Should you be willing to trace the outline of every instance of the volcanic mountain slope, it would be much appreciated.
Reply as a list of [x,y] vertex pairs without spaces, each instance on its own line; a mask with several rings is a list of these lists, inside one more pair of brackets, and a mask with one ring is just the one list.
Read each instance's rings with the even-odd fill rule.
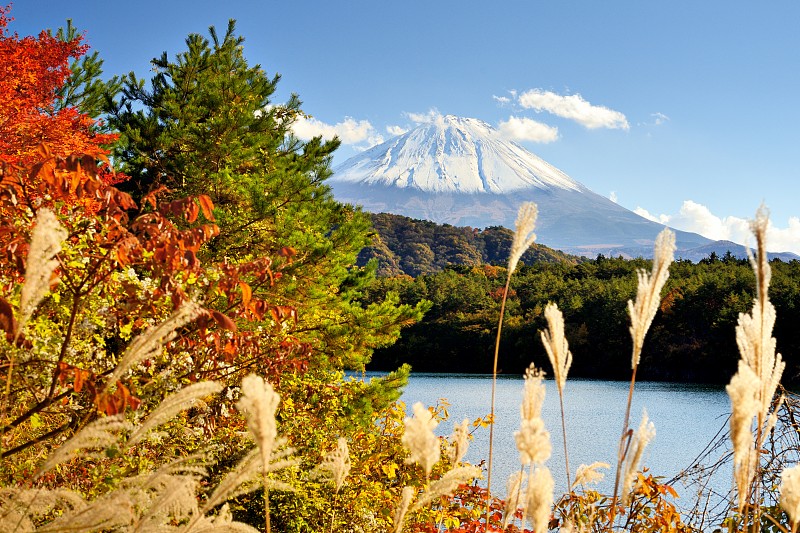
[[[646,219],[593,192],[564,173],[518,145],[503,139],[497,130],[477,119],[444,116],[361,153],[338,166],[329,182],[338,200],[363,206],[369,212],[385,212],[452,225],[477,227],[504,226],[513,229],[519,205],[526,200],[536,202],[540,210],[536,231],[539,243],[575,254],[593,256],[599,253],[630,256],[647,256],[651,254],[653,241],[663,226]],[[685,250],[709,244],[711,240],[696,234],[676,231],[678,250]]]

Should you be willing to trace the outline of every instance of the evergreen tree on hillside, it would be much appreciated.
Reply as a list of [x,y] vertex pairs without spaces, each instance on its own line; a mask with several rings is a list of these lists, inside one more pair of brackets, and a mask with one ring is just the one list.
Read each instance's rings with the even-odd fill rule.
[[358,304],[362,289],[373,277],[373,267],[354,268],[358,252],[368,243],[370,222],[360,211],[336,202],[324,181],[331,175],[330,160],[340,141],[317,138],[304,142],[292,135],[291,125],[302,113],[297,95],[279,105],[272,100],[280,76],[269,77],[259,65],[249,66],[232,20],[222,38],[211,27],[210,40],[196,33],[186,38],[187,50],[170,60],[166,53],[152,61],[156,74],[148,84],[131,73],[124,78],[120,101],[110,108],[110,124],[123,135],[115,157],[130,180],[126,186],[139,203],[149,192],[162,191],[163,196],[205,194],[213,201],[220,234],[206,252],[213,259],[245,260],[257,256],[284,257],[283,278],[278,285],[280,304],[298,307],[298,322],[292,333],[314,344],[321,363],[362,368],[373,348],[393,342],[401,326],[419,318],[423,307],[398,306],[393,298],[364,307]]

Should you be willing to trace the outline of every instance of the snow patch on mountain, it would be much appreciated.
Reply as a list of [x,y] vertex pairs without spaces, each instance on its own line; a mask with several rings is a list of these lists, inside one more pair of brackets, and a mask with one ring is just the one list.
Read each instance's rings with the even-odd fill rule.
[[506,141],[497,130],[481,120],[448,115],[440,117],[368,150],[346,161],[334,170],[331,182],[356,183],[407,188],[436,193],[481,193],[504,194],[524,189],[559,189],[582,191],[584,187],[561,171],[513,142]]

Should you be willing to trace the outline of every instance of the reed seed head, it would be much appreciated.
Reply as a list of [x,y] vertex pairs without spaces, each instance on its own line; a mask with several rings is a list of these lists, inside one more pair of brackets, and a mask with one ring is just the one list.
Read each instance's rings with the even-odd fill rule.
[[413,405],[414,418],[406,417],[404,421],[405,425],[405,430],[401,439],[403,444],[408,450],[410,454],[405,463],[417,463],[424,469],[427,478],[435,464],[440,458],[441,451],[439,441],[433,432],[438,423],[433,417],[432,413],[419,402]]
[[467,452],[469,444],[469,421],[465,418],[461,423],[454,426],[454,431],[450,438],[450,441],[448,447],[448,459],[450,464],[454,466],[461,462],[461,461]]
[[780,497],[780,505],[789,516],[792,526],[793,532],[800,518],[800,465],[784,469],[781,474]]
[[543,381],[545,373],[531,365],[526,371],[524,385],[524,392],[521,410],[521,423],[520,430],[515,433],[515,439],[522,463],[527,464],[531,463],[542,464],[550,457],[552,450],[549,432],[545,428],[544,422],[541,417],[541,412],[546,390]]
[[536,204],[532,202],[525,202],[519,207],[518,214],[515,224],[515,229],[508,266],[509,273],[513,273],[519,261],[522,256],[536,239],[536,235],[533,231],[535,227],[536,220],[538,213],[538,208]]
[[277,436],[277,425],[275,414],[279,405],[280,398],[270,383],[265,381],[259,376],[251,374],[242,379],[241,390],[242,394],[240,399],[237,403],[237,408],[244,414],[248,428],[255,438],[256,443],[261,452],[262,466],[265,470],[269,468],[270,458]]
[[544,467],[537,467],[530,476],[527,494],[526,511],[526,515],[534,531],[539,532],[547,532],[553,504],[553,496],[554,480],[548,468]]
[[630,502],[634,485],[639,469],[639,465],[645,449],[655,436],[655,427],[653,423],[649,421],[647,414],[644,411],[640,425],[636,432],[632,438],[628,452],[626,456],[623,478],[622,501],[623,506],[627,506]]
[[563,315],[555,303],[548,303],[545,309],[544,314],[548,324],[548,329],[541,332],[542,341],[544,345],[554,373],[554,377],[560,393],[562,393],[572,361],[572,356],[564,331],[564,322]]
[[571,486],[574,488],[580,485],[586,485],[600,482],[604,478],[604,474],[599,471],[601,469],[606,469],[610,468],[610,464],[603,462],[595,462],[590,465],[581,464],[577,469],[575,480]]
[[61,242],[65,240],[68,235],[65,229],[61,226],[53,212],[46,208],[42,208],[38,211],[34,227],[31,234],[31,240],[26,264],[25,281],[21,291],[19,312],[16,335],[20,333],[36,308],[49,290],[52,273],[59,264],[55,257],[61,250]]
[[347,441],[344,437],[340,437],[337,442],[337,448],[325,456],[322,462],[317,468],[317,472],[329,476],[334,482],[336,493],[340,490],[343,485],[345,479],[349,473],[351,465]]
[[674,259],[675,243],[675,234],[667,228],[657,236],[654,249],[653,268],[651,274],[641,269],[637,273],[638,282],[636,300],[627,302],[631,321],[630,331],[633,342],[632,368],[636,368],[639,364],[644,338],[651,325],[659,306],[660,300],[660,293],[668,278],[670,265]]

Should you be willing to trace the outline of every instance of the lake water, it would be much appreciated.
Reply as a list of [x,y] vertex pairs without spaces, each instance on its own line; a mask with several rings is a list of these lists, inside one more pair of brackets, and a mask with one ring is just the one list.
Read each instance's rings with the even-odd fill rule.
[[[636,383],[631,412],[631,428],[637,429],[644,409],[656,427],[656,437],[646,450],[643,462],[654,475],[671,478],[689,466],[727,423],[730,405],[723,387],[647,382]],[[617,451],[629,386],[628,382],[568,380],[565,389],[565,405],[569,458],[572,476],[579,465],[600,461],[612,465],[599,487],[602,492],[612,493]],[[466,418],[471,421],[490,413],[491,376],[424,374],[413,374],[401,400],[407,404],[409,414],[415,401],[434,406],[444,398],[449,404],[450,419],[437,427],[437,434],[446,436],[452,433],[453,425]],[[519,429],[523,381],[522,377],[503,376],[498,378],[496,400],[496,417],[492,488],[495,493],[504,494],[506,481],[510,473],[519,470],[519,458],[513,435]],[[543,418],[551,437],[553,453],[548,463],[556,483],[556,495],[563,493],[566,488],[560,411],[557,389],[554,381],[547,379]],[[477,464],[488,456],[488,428],[478,428],[465,461]],[[713,483],[718,490],[727,491],[731,484],[731,469],[722,469]],[[692,504],[692,489],[676,484],[675,489],[687,497],[681,499],[687,506]]]

